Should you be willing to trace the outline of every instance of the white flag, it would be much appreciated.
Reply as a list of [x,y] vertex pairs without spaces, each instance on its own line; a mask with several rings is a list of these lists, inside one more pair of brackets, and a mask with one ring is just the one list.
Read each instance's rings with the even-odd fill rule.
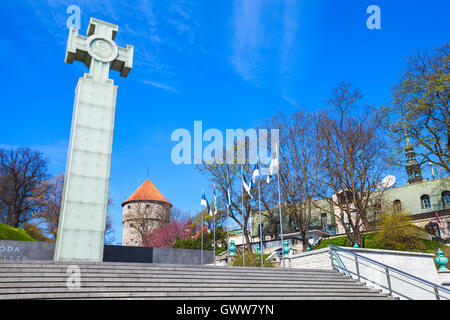
[[278,174],[279,167],[278,150],[278,146],[277,146],[275,158],[272,158],[269,169],[269,175],[267,178],[266,182],[269,183],[272,176]]

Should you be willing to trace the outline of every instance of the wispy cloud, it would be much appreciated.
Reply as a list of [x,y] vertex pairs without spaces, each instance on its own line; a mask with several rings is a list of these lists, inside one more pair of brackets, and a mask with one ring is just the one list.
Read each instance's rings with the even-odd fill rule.
[[296,107],[299,107],[300,105],[299,103],[290,97],[285,93],[283,93],[282,98],[286,101],[292,105]]
[[264,38],[264,33],[263,26],[261,22],[262,2],[258,0],[254,1],[251,0],[247,1],[235,1],[233,11],[233,37],[231,62],[235,71],[247,80],[254,78],[255,69],[260,59],[260,53],[259,51],[261,43]]
[[179,91],[172,87],[163,83],[159,82],[152,81],[148,80],[140,80],[140,82],[144,83],[144,84],[153,86],[153,87],[167,91],[178,94],[179,92]]

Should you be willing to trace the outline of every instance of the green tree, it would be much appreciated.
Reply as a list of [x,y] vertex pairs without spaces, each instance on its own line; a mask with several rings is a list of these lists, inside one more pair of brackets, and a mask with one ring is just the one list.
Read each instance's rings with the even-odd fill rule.
[[398,84],[393,87],[393,102],[388,106],[384,106],[380,109],[383,116],[380,124],[386,128],[402,151],[405,146],[404,139],[407,135],[417,156],[418,162],[422,164],[428,162],[434,164],[440,172],[446,175],[450,172],[450,158],[449,154],[450,140],[450,44],[448,43],[435,49],[432,54],[425,52],[409,58],[405,72],[401,76]]

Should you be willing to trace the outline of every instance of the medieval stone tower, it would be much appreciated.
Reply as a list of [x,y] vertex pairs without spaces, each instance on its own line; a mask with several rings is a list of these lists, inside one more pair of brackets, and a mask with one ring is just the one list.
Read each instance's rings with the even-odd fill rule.
[[144,236],[156,228],[167,222],[168,224],[170,217],[170,209],[172,205],[160,192],[152,183],[148,178],[127,200],[122,203],[123,211],[123,233],[122,246],[141,246]]

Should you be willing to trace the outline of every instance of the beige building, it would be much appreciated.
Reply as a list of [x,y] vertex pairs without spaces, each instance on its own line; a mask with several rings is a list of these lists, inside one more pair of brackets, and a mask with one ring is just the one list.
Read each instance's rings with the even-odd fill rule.
[[141,246],[145,235],[165,223],[168,223],[170,218],[170,210],[172,205],[160,192],[152,183],[148,178],[127,200],[122,203],[123,211],[123,233],[122,246]]

